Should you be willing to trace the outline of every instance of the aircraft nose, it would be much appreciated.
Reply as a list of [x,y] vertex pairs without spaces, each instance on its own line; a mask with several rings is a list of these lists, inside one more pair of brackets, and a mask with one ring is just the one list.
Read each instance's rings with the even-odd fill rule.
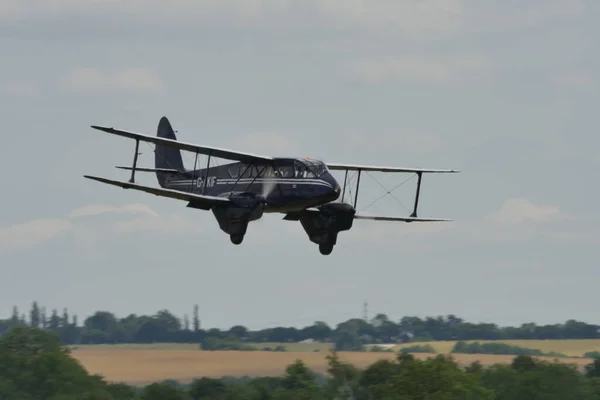
[[325,181],[330,185],[331,185],[331,190],[330,188],[329,193],[333,193],[336,197],[339,196],[340,192],[341,192],[341,188],[337,181],[332,176],[328,174],[329,175],[325,177]]

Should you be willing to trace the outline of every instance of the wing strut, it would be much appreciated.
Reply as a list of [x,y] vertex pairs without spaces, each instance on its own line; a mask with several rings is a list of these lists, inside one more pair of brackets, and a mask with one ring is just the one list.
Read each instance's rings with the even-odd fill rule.
[[358,196],[359,190],[360,179],[362,170],[360,169],[358,169],[357,183],[355,197],[354,203],[354,207],[356,210]]
[[343,189],[342,193],[342,197],[341,201],[343,204],[345,192],[346,190],[347,178],[348,174],[348,170],[346,170],[345,173]]
[[210,163],[211,153],[212,155],[212,151],[211,149],[208,153],[208,155],[206,171],[203,188],[203,194],[206,194],[206,190],[208,177]]
[[417,218],[417,211],[419,199],[421,185],[422,179],[422,172],[417,172],[418,180],[416,192],[416,196],[415,200],[413,213],[410,216],[413,218]]
[[129,182],[131,183],[135,183],[134,177],[135,179],[135,174],[138,156],[139,154],[139,138],[136,138],[136,143],[134,157],[132,168],[131,176]]
[[194,188],[194,182],[196,178],[195,175],[198,159],[198,152],[196,152],[195,155],[195,159],[194,166],[192,174],[192,178],[190,188],[190,189],[193,194]]

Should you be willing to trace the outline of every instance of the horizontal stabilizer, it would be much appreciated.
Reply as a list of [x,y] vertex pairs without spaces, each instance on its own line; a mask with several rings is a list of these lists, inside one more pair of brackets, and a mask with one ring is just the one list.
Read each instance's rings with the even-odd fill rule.
[[452,219],[432,218],[407,217],[393,217],[377,216],[355,215],[355,219],[383,221],[409,222],[449,222],[453,221]]
[[94,129],[129,138],[148,142],[160,145],[179,149],[209,156],[243,162],[250,163],[268,162],[273,160],[273,158],[230,150],[207,146],[202,146],[170,139],[164,138],[157,136],[151,136],[107,127],[92,125],[91,127]]
[[378,166],[367,165],[349,164],[331,163],[327,163],[328,169],[333,170],[356,171],[365,171],[388,172],[402,172],[425,173],[456,173],[460,172],[459,170],[439,169],[406,168],[400,167]]
[[[152,168],[136,167],[135,170],[137,172],[153,172],[174,173],[183,173],[186,171],[179,171],[175,169],[161,168]],[[128,170],[133,170],[133,167],[123,166],[116,166],[115,168],[119,169]]]
[[151,187],[140,185],[135,183],[118,181],[99,177],[84,175],[85,178],[127,189],[132,189],[141,191],[156,195],[157,196],[166,197],[190,202],[194,204],[196,208],[201,208],[207,210],[216,204],[229,202],[228,198],[224,197],[208,196],[168,189]]

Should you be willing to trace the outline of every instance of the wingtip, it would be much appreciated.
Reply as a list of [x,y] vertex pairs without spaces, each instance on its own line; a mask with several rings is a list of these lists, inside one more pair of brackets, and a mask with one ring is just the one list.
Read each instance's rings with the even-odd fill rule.
[[97,130],[108,132],[113,130],[115,128],[109,127],[111,128],[102,126],[95,125],[91,125],[90,127]]

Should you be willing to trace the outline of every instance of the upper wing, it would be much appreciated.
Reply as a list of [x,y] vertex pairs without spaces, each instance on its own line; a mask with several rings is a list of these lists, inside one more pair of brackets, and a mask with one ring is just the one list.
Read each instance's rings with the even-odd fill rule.
[[199,208],[208,210],[217,203],[225,203],[231,201],[227,198],[221,197],[200,195],[191,193],[168,189],[150,187],[128,182],[117,181],[99,177],[84,175],[84,177],[93,180],[127,189],[139,190],[159,196],[188,201],[193,204],[195,208]]
[[461,172],[457,170],[437,169],[406,168],[396,167],[364,165],[350,164],[332,163],[326,163],[327,167],[331,170],[366,171],[389,172],[403,172],[426,173],[456,173]]
[[[135,167],[135,172],[155,172],[172,173],[176,174],[177,173],[183,173],[187,171],[180,171],[176,169],[160,168]],[[134,168],[133,167],[123,166],[116,166],[115,168],[126,170],[133,170]]]
[[355,215],[355,219],[371,220],[382,221],[390,221],[413,222],[446,222],[453,221],[452,219],[432,218],[407,217],[393,217],[375,216]]
[[92,128],[112,134],[153,143],[160,145],[172,147],[201,154],[208,155],[214,157],[249,163],[266,162],[273,160],[273,158],[230,150],[206,146],[202,146],[174,140],[132,132],[105,127],[92,125]]

